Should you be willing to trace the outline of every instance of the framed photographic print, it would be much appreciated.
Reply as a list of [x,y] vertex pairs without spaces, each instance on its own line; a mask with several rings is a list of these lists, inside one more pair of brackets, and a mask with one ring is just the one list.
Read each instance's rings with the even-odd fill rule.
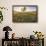
[[29,22],[37,22],[38,20],[38,6],[36,5],[13,5],[12,8],[12,21],[15,22],[19,23],[24,22],[24,23]]

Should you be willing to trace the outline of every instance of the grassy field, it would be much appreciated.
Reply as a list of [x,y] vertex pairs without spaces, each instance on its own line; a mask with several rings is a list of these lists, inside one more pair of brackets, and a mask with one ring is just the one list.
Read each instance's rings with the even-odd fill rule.
[[34,12],[14,12],[13,18],[13,22],[36,22],[37,21],[37,17],[36,12],[32,11]]

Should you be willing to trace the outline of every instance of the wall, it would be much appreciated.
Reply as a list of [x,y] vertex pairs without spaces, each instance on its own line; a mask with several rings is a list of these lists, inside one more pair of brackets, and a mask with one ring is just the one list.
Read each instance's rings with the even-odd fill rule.
[[[18,37],[23,37],[21,36],[25,37],[29,37],[32,33],[33,35],[33,30],[36,31],[40,31],[44,33],[45,37],[46,37],[46,7],[45,3],[46,5],[46,0],[0,0],[0,6],[2,6],[7,7],[8,11],[6,10],[2,10],[3,12],[3,18],[4,16],[3,20],[4,19],[2,23],[0,23],[0,46],[3,46],[1,45],[2,39],[3,37],[4,39],[4,36],[3,27],[9,25],[12,29],[13,31],[9,33],[12,34],[14,31],[15,33],[17,38]],[[13,23],[12,20],[12,5],[38,5],[38,23]],[[46,44],[46,38],[45,39],[45,46]]]

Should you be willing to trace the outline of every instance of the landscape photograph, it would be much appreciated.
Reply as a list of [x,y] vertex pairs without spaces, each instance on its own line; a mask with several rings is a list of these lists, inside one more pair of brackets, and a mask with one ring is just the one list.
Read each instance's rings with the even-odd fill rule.
[[12,21],[15,22],[37,22],[37,18],[38,20],[37,15],[37,6],[36,5],[32,6],[24,6],[26,5],[22,6],[21,5],[19,6],[13,6],[12,13],[13,11],[12,16]]

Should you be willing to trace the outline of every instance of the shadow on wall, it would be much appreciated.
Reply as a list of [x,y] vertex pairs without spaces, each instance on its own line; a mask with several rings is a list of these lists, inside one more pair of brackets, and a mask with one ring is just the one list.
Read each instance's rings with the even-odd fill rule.
[[2,39],[4,39],[4,32],[0,32],[1,33],[0,36],[0,46],[2,46]]
[[46,46],[46,37],[44,40],[44,46]]
[[2,46],[2,39],[0,37],[0,46]]

